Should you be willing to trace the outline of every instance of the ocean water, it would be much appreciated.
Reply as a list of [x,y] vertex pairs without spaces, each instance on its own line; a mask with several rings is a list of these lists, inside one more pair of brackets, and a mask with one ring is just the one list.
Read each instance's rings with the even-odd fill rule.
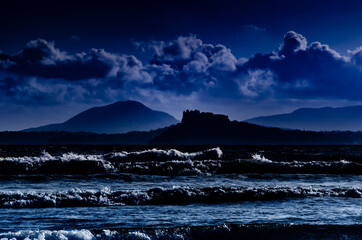
[[362,239],[362,147],[358,146],[218,146],[151,146],[2,146],[0,150],[0,239],[161,239]]

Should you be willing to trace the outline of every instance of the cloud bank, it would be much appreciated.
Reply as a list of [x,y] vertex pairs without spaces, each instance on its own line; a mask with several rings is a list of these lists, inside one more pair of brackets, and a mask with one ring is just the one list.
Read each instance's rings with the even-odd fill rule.
[[233,99],[249,101],[262,101],[284,99],[327,99],[362,100],[360,92],[362,88],[362,46],[349,52],[347,56],[343,56],[326,45],[319,42],[308,43],[306,37],[290,30],[285,36],[279,47],[273,52],[266,54],[257,53],[250,59],[236,57],[229,48],[220,44],[216,45],[204,43],[195,36],[181,36],[169,42],[154,41],[147,44],[153,55],[148,62],[141,62],[136,56],[108,52],[103,49],[92,49],[87,52],[71,54],[57,48],[54,43],[41,39],[29,41],[20,52],[13,54],[0,53],[0,101],[17,104],[54,105],[67,102],[89,103],[94,102],[107,102],[123,99],[152,98],[162,101],[171,97],[179,97],[202,99]]

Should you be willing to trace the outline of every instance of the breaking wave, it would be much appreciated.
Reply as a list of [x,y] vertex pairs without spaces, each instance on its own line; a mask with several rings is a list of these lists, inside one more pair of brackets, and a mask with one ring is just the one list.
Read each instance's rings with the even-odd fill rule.
[[213,187],[201,188],[175,187],[171,189],[155,188],[144,190],[112,191],[108,187],[99,191],[91,190],[74,189],[66,191],[50,192],[0,192],[0,208],[37,208],[60,207],[83,207],[106,206],[139,205],[180,205],[200,203],[207,204],[229,203],[247,201],[278,200],[292,198],[317,197],[339,197],[362,198],[362,189],[358,188],[335,188],[331,189],[309,188],[304,188],[298,187],[294,188],[286,187],[259,187],[255,188],[247,187]]
[[217,239],[250,239],[250,235],[254,239],[309,239],[347,239],[354,240],[360,239],[361,233],[360,225],[304,225],[282,224],[249,224],[247,225],[226,224],[217,226],[205,226],[165,228],[127,229],[86,230],[88,229],[76,230],[26,230],[14,232],[0,233],[0,238],[4,240],[8,240],[12,239],[17,240],[24,239],[33,240],[37,239],[50,240],[63,240],[67,239],[78,240],[157,240],[189,240],[208,239],[212,240]]
[[156,161],[179,160],[195,160],[212,159],[216,159],[221,158],[223,154],[220,148],[216,147],[218,148],[214,148],[202,151],[190,153],[184,152],[179,151],[175,149],[166,150],[154,149],[136,152],[126,152],[126,151],[115,153],[106,154],[105,158],[111,161]]
[[181,152],[175,149],[167,150],[154,149],[136,152],[120,152],[94,155],[88,154],[65,153],[59,156],[53,156],[45,152],[41,156],[31,157],[4,157],[0,158],[0,174],[4,175],[15,174],[86,174],[109,173],[128,173],[148,175],[163,175],[168,176],[185,175],[208,174],[251,173],[284,173],[339,174],[362,174],[362,164],[343,160],[337,161],[294,161],[290,162],[272,161],[259,154],[255,154],[249,159],[235,159],[233,160],[221,159],[223,154],[220,148],[212,148],[207,150],[193,153]]

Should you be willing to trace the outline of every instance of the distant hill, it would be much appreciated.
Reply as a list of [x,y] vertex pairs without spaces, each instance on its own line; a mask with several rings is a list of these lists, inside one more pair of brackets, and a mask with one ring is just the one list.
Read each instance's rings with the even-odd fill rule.
[[245,120],[247,122],[265,126],[284,128],[320,131],[331,131],[335,130],[346,131],[362,131],[362,106],[348,106],[350,107],[331,108],[333,107],[315,108],[303,108],[293,111],[292,113],[275,115],[258,117]]
[[245,122],[231,121],[227,116],[210,113],[203,113],[197,110],[193,111],[184,111],[182,122],[178,124],[150,131],[136,131],[120,134],[102,134],[82,132],[49,131],[27,132],[23,131],[17,132],[0,132],[0,144],[55,144],[59,145],[70,144],[108,144],[133,144],[138,145],[142,144],[163,145],[329,145],[362,144],[362,132],[340,131],[317,132],[313,131],[294,130],[290,130],[271,127],[265,127]]
[[167,127],[155,130],[147,131],[136,131],[120,134],[101,134],[85,132],[75,132],[53,131],[30,132],[18,131],[11,132],[7,131],[3,132],[0,132],[0,144],[3,145],[73,145],[112,145],[116,144],[129,145],[147,145],[154,138],[159,135],[167,129]]
[[287,144],[285,145],[298,144],[312,145],[315,144],[362,144],[362,132],[319,132],[295,130],[288,130],[277,128],[266,127],[244,122],[230,121],[227,116],[221,115],[217,115],[210,113],[201,113],[197,111],[185,111],[181,123],[170,127],[165,131],[151,140],[151,144],[233,144],[247,145],[272,144]]
[[168,126],[178,123],[179,121],[165,112],[155,111],[136,101],[122,101],[102,107],[95,107],[82,112],[63,123],[49,125],[23,130],[28,132],[41,131],[55,131],[78,132],[109,133],[107,134],[118,133],[124,133],[132,131],[148,131],[154,129],[162,128]]

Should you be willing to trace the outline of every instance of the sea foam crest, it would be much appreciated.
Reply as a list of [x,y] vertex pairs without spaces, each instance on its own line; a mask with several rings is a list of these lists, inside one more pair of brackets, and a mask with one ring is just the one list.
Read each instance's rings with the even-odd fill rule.
[[9,161],[23,163],[46,162],[44,161],[98,161],[103,159],[103,155],[97,155],[79,154],[71,152],[65,153],[59,156],[53,156],[47,152],[43,151],[41,155],[40,156],[36,156],[10,157],[0,157],[0,161]]
[[360,225],[305,225],[283,224],[244,224],[246,225],[233,224],[223,225],[209,226],[190,226],[166,228],[127,229],[107,230],[73,230],[69,231],[61,230],[50,231],[46,230],[24,231],[0,233],[1,240],[24,240],[93,240],[183,240],[200,240],[207,239],[211,240],[228,239],[250,239],[250,235],[255,239],[265,239],[266,235],[270,239],[360,239]]
[[10,157],[4,157],[0,158],[0,174],[15,174],[38,173],[46,174],[50,173],[63,173],[67,174],[82,173],[91,173],[114,172],[115,170],[113,165],[108,161],[104,160],[103,155],[98,155],[78,154],[70,152],[68,153],[64,153],[59,156],[53,156],[47,152],[43,152],[40,156],[36,156]]
[[146,190],[113,191],[107,188],[99,191],[93,190],[72,189],[67,191],[50,192],[0,192],[0,208],[29,208],[68,207],[84,207],[107,206],[134,205],[180,205],[200,203],[209,204],[248,201],[277,200],[289,198],[320,197],[339,197],[362,198],[362,189],[358,188],[335,188],[331,189],[317,188],[304,188],[298,187],[294,188],[286,187],[217,187],[195,188],[177,186],[170,189],[158,188],[153,188]]
[[93,155],[70,153],[65,153],[59,156],[53,156],[45,152],[41,156],[31,157],[6,157],[0,158],[0,174],[8,175],[23,174],[78,174],[113,173],[124,173],[173,176],[180,175],[215,174],[244,173],[285,173],[289,174],[298,173],[307,173],[316,174],[320,173],[331,174],[360,174],[362,171],[362,164],[357,163],[344,160],[336,161],[295,161],[287,162],[270,160],[259,154],[253,154],[250,159],[238,159],[232,160],[224,159],[220,159],[223,154],[220,148],[213,148],[208,150],[191,153],[186,153],[173,149],[167,150],[153,149],[136,152],[123,152]]
[[[130,165],[134,164],[139,167],[144,169],[148,168],[147,163],[140,167],[143,162],[172,162],[173,168],[178,168],[178,165],[190,165],[190,160],[205,159],[217,159],[223,156],[220,148],[214,148],[206,150],[192,153],[183,152],[173,149],[167,150],[153,149],[136,152],[123,152],[93,155],[91,154],[64,153],[59,156],[54,156],[44,151],[40,156],[4,157],[0,157],[0,174],[24,174],[28,173],[32,174],[79,174],[117,172],[128,172]],[[191,166],[184,170],[179,173],[186,172],[201,173]]]
[[261,156],[255,156],[250,159],[224,160],[185,160],[163,161],[133,162],[122,162],[114,163],[119,172],[154,175],[184,175],[207,174],[220,174],[243,173],[284,173],[288,174],[299,173],[307,173],[316,174],[320,173],[331,174],[360,174],[362,171],[362,165],[357,163],[342,160],[340,161],[317,161],[303,162],[299,161],[287,162],[282,162],[272,161]]
[[50,239],[55,240],[65,240],[69,239],[76,240],[91,240],[95,239],[95,236],[88,230],[83,230],[72,230],[68,231],[64,230],[55,231],[45,230],[25,230],[21,231],[4,233],[0,233],[0,239],[3,240],[14,240],[12,239],[21,240],[25,239],[30,240],[46,240]]
[[266,158],[262,155],[257,153],[253,154],[252,155],[252,159],[258,161],[269,163],[270,163],[274,162]]
[[218,147],[215,148],[209,149],[207,150],[189,153],[187,152],[182,152],[178,150],[174,149],[167,150],[157,149],[156,148],[142,151],[134,152],[126,152],[126,151],[107,154],[106,158],[110,160],[127,161],[155,161],[178,160],[184,160],[207,159],[216,159],[221,158],[223,154],[222,150]]

